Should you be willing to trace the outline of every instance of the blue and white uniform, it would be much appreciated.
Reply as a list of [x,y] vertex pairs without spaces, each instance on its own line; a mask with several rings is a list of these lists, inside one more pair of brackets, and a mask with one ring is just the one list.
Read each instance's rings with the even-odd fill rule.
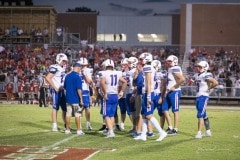
[[167,81],[166,92],[167,92],[166,96],[163,101],[162,109],[163,111],[168,110],[172,107],[172,111],[173,113],[179,111],[180,101],[181,94],[181,90],[180,86],[172,91],[169,91],[171,87],[173,87],[176,83],[176,81],[173,74],[178,73],[182,74],[182,70],[181,70],[180,66],[173,66],[168,69],[167,76],[166,75]]
[[103,117],[114,117],[117,108],[118,102],[118,92],[119,80],[121,76],[122,78],[122,72],[120,71],[107,70],[102,72],[102,78],[103,76],[106,80],[106,88],[107,100],[103,100]]
[[158,102],[161,96],[161,81],[166,78],[166,72],[164,71],[156,71],[154,77],[154,96],[153,101],[154,105],[154,109],[157,108],[159,116],[162,116],[163,115],[162,108],[162,104],[159,104]]
[[208,72],[201,72],[203,73],[196,74],[194,75],[195,81],[196,87],[197,85],[196,92],[196,104],[197,114],[197,118],[205,118],[207,117],[206,112],[206,108],[209,98],[209,94],[210,94],[208,90],[208,84],[206,80],[213,77],[212,73]]
[[[119,104],[121,114],[126,114],[126,111],[129,116],[131,114],[127,108],[126,99],[126,88],[124,92],[123,91],[123,95],[118,101],[118,106]],[[126,71],[123,71],[122,73],[122,77],[127,81],[126,76]],[[118,84],[121,86],[122,86],[122,83]]]
[[150,84],[147,84],[146,78],[145,74],[147,73],[151,73],[152,77],[151,75],[151,84],[152,82],[150,93],[151,91],[151,100],[155,99],[154,98],[154,76],[156,71],[152,65],[144,65],[143,70],[144,86],[143,84],[142,91],[143,94],[142,99],[142,109],[141,113],[146,116],[151,115],[149,114],[153,114],[154,110],[154,105],[152,102],[151,106],[148,106],[147,99],[147,89],[146,87]]
[[63,88],[63,86],[66,74],[64,68],[57,64],[54,64],[49,67],[49,73],[54,74],[53,78],[52,79],[53,82],[56,87],[60,89],[59,90],[57,93],[53,88],[50,88],[53,99],[53,109],[58,110],[60,105],[63,111],[66,111],[66,97]]
[[[82,90],[83,104],[84,108],[89,108],[90,106],[90,86],[86,81],[84,77],[85,76],[87,76],[92,82],[92,78],[93,70],[90,68],[86,68],[88,67],[81,69],[83,70],[80,74],[80,76],[82,80]],[[83,71],[83,75],[82,73]]]
[[126,94],[126,100],[127,110],[129,114],[130,114],[135,111],[134,104],[135,103],[130,103],[130,99],[132,96],[133,88],[134,90],[133,83],[133,77],[136,70],[136,68],[134,68],[126,72],[126,76],[127,86],[125,90]]

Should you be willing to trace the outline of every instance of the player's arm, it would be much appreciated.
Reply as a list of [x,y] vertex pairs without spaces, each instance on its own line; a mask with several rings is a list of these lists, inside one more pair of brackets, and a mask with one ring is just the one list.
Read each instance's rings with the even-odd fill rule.
[[137,68],[134,73],[133,76],[133,80],[135,80],[138,76],[139,72],[138,68]]
[[218,81],[216,79],[212,78],[209,78],[205,80],[211,85],[207,85],[210,87],[208,87],[208,91],[209,91],[214,88],[218,85]]
[[161,88],[160,86],[161,95],[158,101],[159,104],[162,104],[163,100],[166,95],[166,90],[167,80],[165,79],[161,79]]
[[106,87],[106,78],[104,77],[102,77],[100,82],[102,91],[103,93],[104,99],[107,100],[107,96]]
[[151,102],[151,93],[152,79],[151,81],[152,77],[152,73],[151,72],[147,72],[145,73],[146,79],[147,88],[146,86],[147,92],[147,96],[148,102]]
[[79,95],[81,105],[83,105],[82,90],[83,89],[77,89],[78,97]]
[[180,87],[180,86],[185,80],[184,76],[180,73],[178,72],[177,72],[173,74],[176,81],[176,84],[173,86],[172,86],[170,90],[173,91],[175,89]]
[[[118,87],[118,94],[122,89],[122,85],[121,83]],[[124,90],[123,89],[123,91],[124,91]]]
[[83,79],[84,79],[86,83],[91,84],[92,82],[91,74],[87,74],[83,72],[85,71],[82,71]]
[[135,83],[134,82],[133,80],[132,84],[133,82],[133,87],[132,96],[130,97],[130,101],[132,104],[135,100],[135,98],[137,91],[137,87]]
[[54,76],[54,74],[52,73],[48,73],[46,77],[45,78],[49,85],[57,92],[58,92],[59,88],[56,87],[52,80],[52,79]]
[[124,90],[125,91],[127,85],[127,81],[122,77],[120,77],[119,80],[122,84],[121,90],[119,92],[119,97],[120,99],[123,95]]

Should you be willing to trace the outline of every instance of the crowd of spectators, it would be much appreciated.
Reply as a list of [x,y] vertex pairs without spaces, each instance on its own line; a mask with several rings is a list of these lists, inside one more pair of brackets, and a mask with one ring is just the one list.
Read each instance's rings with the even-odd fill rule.
[[49,32],[47,27],[40,29],[42,28],[38,27],[37,28],[33,26],[28,30],[22,30],[24,29],[15,25],[11,26],[13,27],[7,27],[4,29],[3,30],[0,26],[0,37],[2,41],[6,41],[11,39],[12,38],[21,38],[23,36],[28,36],[32,38],[33,42],[45,42],[47,40]]
[[[120,47],[119,48],[113,47],[101,47],[95,46],[94,48],[90,47],[80,48],[62,48],[58,46],[46,49],[44,48],[36,48],[16,46],[13,48],[6,47],[0,54],[0,92],[6,92],[6,87],[8,84],[12,84],[12,91],[15,96],[19,91],[19,87],[21,84],[25,84],[24,92],[28,93],[33,92],[34,96],[27,95],[29,97],[38,98],[39,84],[39,77],[41,73],[46,73],[49,66],[55,62],[56,55],[61,52],[66,54],[69,59],[69,66],[68,70],[70,70],[71,64],[77,61],[81,57],[88,58],[90,67],[92,67],[94,71],[94,76],[98,71],[102,62],[108,58],[111,58],[116,64],[116,69],[121,71],[121,60],[126,57],[137,56],[143,52],[151,52],[154,58],[164,62],[164,60],[168,55],[173,54],[179,57],[180,54],[177,48],[139,48],[131,48],[127,50]],[[183,93],[189,95],[194,95],[194,91],[190,87],[194,85],[190,79],[194,70],[194,65],[197,61],[206,60],[209,62],[211,71],[220,84],[218,87],[219,91],[213,94],[219,94],[221,89],[225,89],[221,92],[222,96],[240,96],[240,79],[239,81],[240,73],[240,60],[238,52],[228,52],[221,49],[215,54],[208,53],[203,50],[195,50],[189,57],[190,63],[187,72],[185,85],[188,86],[188,90],[183,90]],[[236,87],[233,91],[232,87]],[[225,90],[227,86],[229,89]]]
[[0,53],[0,92],[5,92],[6,85],[10,83],[13,85],[13,93],[18,93],[19,84],[24,83],[25,85],[25,92],[30,92],[31,85],[35,86],[34,87],[33,92],[37,93],[39,89],[39,77],[40,73],[46,73],[48,68],[51,64],[55,63],[55,58],[58,52],[66,53],[69,59],[69,66],[68,70],[70,70],[71,64],[76,61],[81,57],[86,57],[89,61],[89,65],[93,68],[95,73],[97,72],[101,64],[105,59],[110,58],[116,63],[116,69],[120,70],[121,68],[120,62],[124,57],[138,56],[140,53],[148,51],[152,53],[155,59],[159,59],[163,60],[168,54],[178,54],[177,50],[171,49],[167,50],[163,49],[153,49],[149,50],[146,48],[137,48],[126,50],[122,48],[108,47],[107,48],[101,47],[97,47],[93,48],[89,47],[77,49],[71,48],[64,49],[57,47],[50,48],[46,49],[42,48],[37,48],[23,47],[17,46],[13,48],[5,48],[5,50]]

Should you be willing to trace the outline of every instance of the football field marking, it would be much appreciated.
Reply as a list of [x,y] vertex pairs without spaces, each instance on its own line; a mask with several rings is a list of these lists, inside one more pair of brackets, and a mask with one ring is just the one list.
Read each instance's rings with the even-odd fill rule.
[[[53,149],[61,144],[66,142],[80,135],[75,134],[77,135],[73,135],[60,141],[48,146],[45,146],[38,150],[38,153],[42,153],[50,149]],[[36,155],[29,155],[29,156],[22,158],[25,160],[34,159],[34,156]]]
[[101,149],[93,153],[84,159],[82,160],[88,160],[98,153],[104,151],[109,151],[113,152],[117,150],[115,149],[111,149],[107,150],[105,149]]

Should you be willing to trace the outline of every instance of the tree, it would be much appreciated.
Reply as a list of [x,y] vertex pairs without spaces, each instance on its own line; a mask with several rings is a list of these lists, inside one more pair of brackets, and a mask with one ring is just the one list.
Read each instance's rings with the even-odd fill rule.
[[91,9],[84,6],[82,7],[77,7],[73,9],[69,9],[65,12],[98,12],[94,10],[94,11]]

